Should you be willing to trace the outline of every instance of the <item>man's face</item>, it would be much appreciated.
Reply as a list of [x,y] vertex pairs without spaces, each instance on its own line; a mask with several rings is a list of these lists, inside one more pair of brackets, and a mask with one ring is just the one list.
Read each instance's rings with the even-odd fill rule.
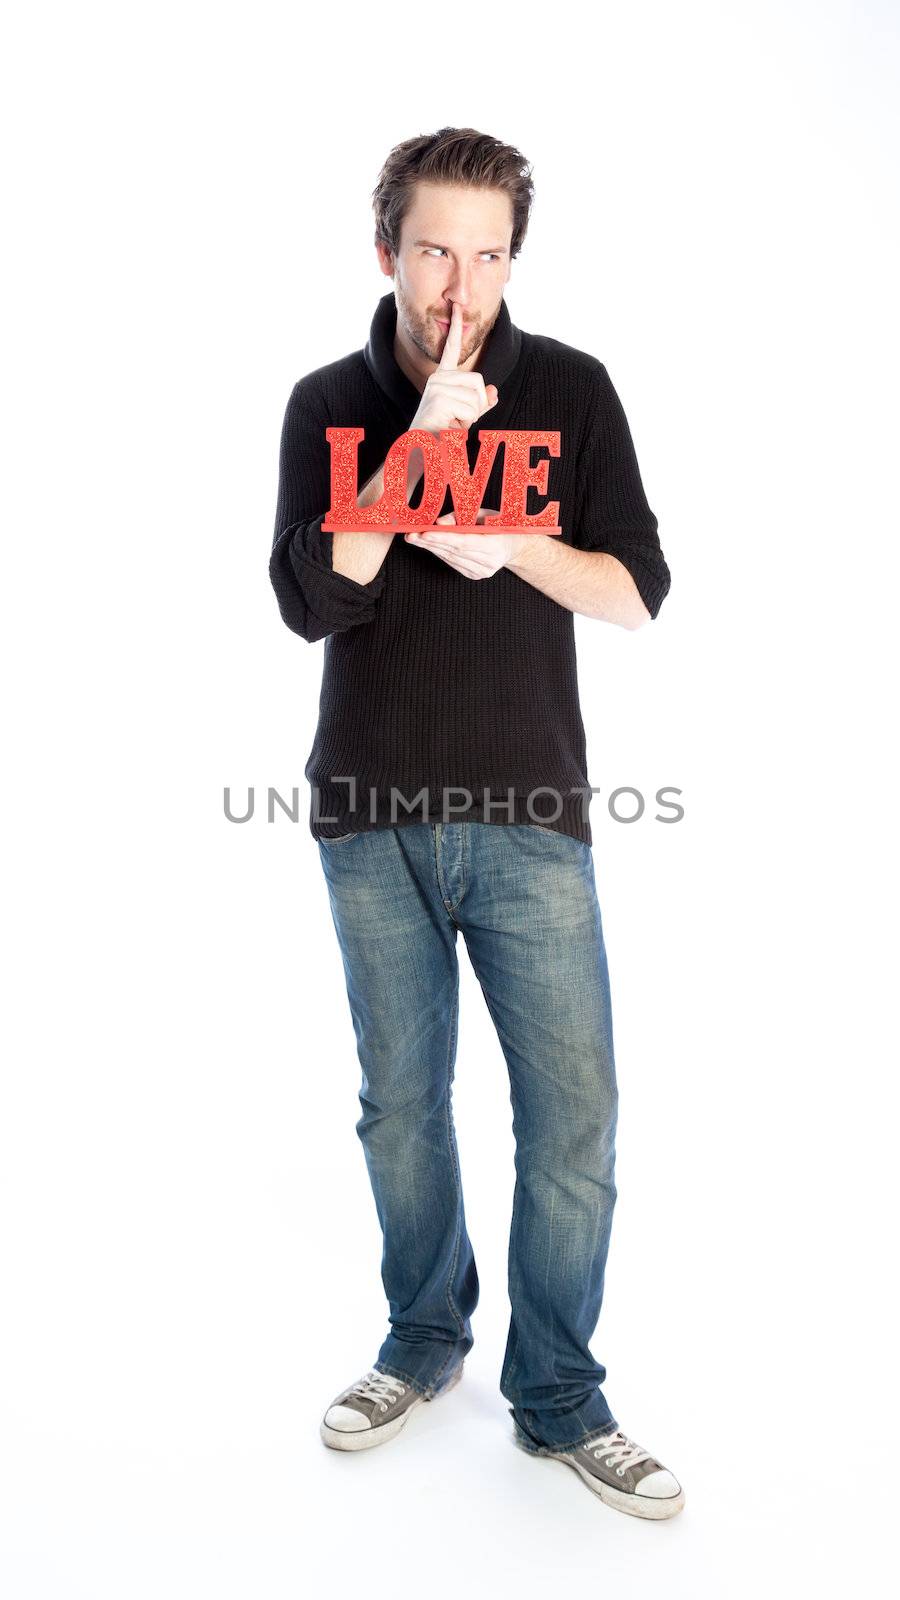
[[479,350],[497,318],[511,267],[512,203],[504,191],[419,182],[403,222],[399,252],[394,258],[380,244],[378,248],[383,270],[393,275],[398,314],[398,335],[413,345],[428,361],[438,364],[447,335],[453,300],[463,309],[464,325],[459,365],[464,366]]

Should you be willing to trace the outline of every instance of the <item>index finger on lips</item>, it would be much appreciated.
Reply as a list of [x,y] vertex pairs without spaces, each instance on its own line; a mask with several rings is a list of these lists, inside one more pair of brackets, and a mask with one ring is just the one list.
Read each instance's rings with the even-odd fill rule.
[[450,368],[455,369],[458,365],[459,356],[461,347],[463,318],[462,309],[459,303],[454,301],[452,305],[450,324],[446,337],[444,346],[438,366],[442,368]]

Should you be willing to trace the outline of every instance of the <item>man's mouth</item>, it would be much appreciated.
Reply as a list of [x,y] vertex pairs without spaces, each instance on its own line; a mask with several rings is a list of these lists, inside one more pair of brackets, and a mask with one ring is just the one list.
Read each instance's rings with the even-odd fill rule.
[[[445,330],[449,330],[450,325],[449,321],[441,320],[443,319],[436,318],[439,327]],[[463,322],[463,331],[470,329],[473,324],[470,322]]]

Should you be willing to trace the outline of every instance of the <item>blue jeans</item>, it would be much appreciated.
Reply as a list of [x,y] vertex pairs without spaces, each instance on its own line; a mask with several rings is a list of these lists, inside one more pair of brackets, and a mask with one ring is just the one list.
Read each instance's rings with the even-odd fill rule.
[[360,1135],[383,1237],[382,1278],[390,1309],[390,1328],[373,1365],[429,1396],[439,1392],[473,1344],[471,1318],[480,1294],[475,1258],[467,1230],[451,1101],[457,1038],[459,974],[456,940],[460,929],[505,1055],[510,1077],[516,1173],[508,1259],[511,1318],[499,1386],[525,1449],[572,1448],[589,1435],[617,1426],[600,1387],[607,1374],[587,1347],[598,1320],[615,1197],[614,1152],[617,1101],[608,970],[590,846],[571,836],[535,824],[407,823],[317,842],[342,958],[362,1074]]

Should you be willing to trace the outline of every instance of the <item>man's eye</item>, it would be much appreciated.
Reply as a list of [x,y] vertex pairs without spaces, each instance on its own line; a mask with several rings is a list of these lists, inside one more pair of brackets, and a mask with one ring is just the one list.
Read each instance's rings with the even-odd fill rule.
[[[491,259],[500,259],[499,254],[494,252],[482,252],[482,258],[487,257]],[[439,253],[444,252],[445,254],[444,247],[430,247],[426,249],[425,253],[431,253],[435,251]]]

